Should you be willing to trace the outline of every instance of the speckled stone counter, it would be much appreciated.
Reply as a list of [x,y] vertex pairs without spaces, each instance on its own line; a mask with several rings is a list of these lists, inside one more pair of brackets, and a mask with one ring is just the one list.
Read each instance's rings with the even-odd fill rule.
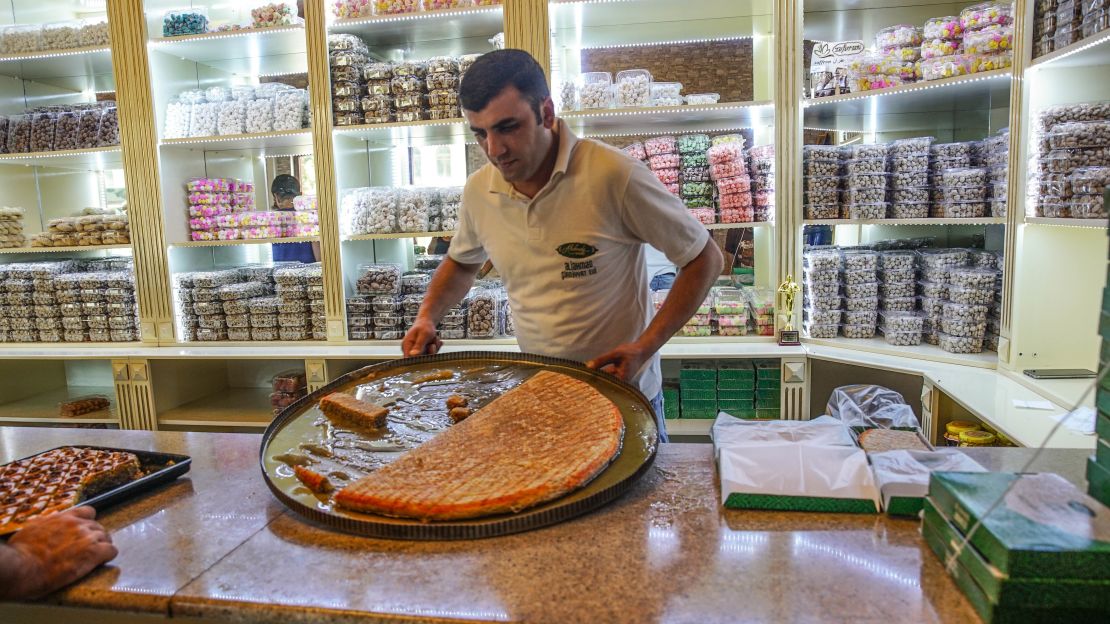
[[[0,428],[0,463],[70,442],[191,454],[192,472],[173,484],[106,511],[100,516],[122,553],[114,562],[36,606],[0,605],[0,622],[39,618],[59,607],[84,607],[84,621],[140,612],[153,617],[198,618],[243,622],[519,621],[524,622],[976,622],[975,613],[919,538],[917,521],[868,515],[742,512],[721,510],[710,445],[663,445],[654,467],[630,493],[600,511],[557,526],[502,538],[460,542],[404,542],[354,537],[314,525],[287,511],[266,490],[256,462],[260,436]],[[1084,451],[1049,451],[1033,469],[1054,471],[1082,485]],[[989,469],[1013,470],[1022,467],[1032,450],[988,449],[971,453]]]

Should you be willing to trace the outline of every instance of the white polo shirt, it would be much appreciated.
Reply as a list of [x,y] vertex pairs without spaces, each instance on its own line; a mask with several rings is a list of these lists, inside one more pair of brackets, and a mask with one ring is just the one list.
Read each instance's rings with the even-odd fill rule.
[[[601,142],[577,138],[560,119],[557,127],[558,153],[552,177],[532,200],[514,190],[493,165],[488,163],[467,180],[460,210],[459,227],[447,254],[462,264],[481,264],[490,258],[504,281],[513,313],[517,339],[522,351],[585,362],[639,337],[648,326],[654,313],[646,279],[644,242],[662,251],[672,263],[681,268],[697,257],[710,237],[705,227],[692,217],[679,199],[667,191],[644,164]],[[649,400],[661,391],[660,360],[657,352],[634,381]]]

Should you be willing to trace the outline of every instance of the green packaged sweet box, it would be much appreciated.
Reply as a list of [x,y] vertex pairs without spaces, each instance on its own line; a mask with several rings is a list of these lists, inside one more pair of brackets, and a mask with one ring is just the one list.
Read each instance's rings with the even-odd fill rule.
[[1011,578],[985,559],[979,551],[969,544],[964,546],[965,536],[947,519],[941,514],[931,500],[925,499],[922,535],[949,570],[955,562],[968,574],[991,605],[1015,608],[1042,609],[1076,609],[1100,611],[1110,615],[1110,579],[1078,580],[1043,578]]
[[751,362],[746,360],[737,360],[739,361],[722,362],[717,369],[717,378],[719,383],[723,384],[728,383],[728,387],[746,387],[734,385],[740,382],[754,382],[755,378],[755,370]]
[[[938,512],[949,520],[963,534],[979,521],[983,521],[971,537],[971,544],[990,562],[1010,578],[1095,579],[1110,579],[1110,510],[1058,475],[1045,473],[1016,474],[995,472],[979,473],[938,472],[932,475],[928,497]],[[984,519],[984,514],[1015,480],[1002,502]]]

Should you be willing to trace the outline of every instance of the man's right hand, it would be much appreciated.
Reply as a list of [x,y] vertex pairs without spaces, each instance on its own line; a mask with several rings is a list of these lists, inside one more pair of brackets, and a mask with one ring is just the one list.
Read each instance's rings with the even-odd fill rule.
[[94,519],[97,511],[90,507],[79,507],[29,522],[9,540],[8,545],[19,554],[18,574],[12,597],[20,599],[35,599],[61,588],[81,578],[100,565],[115,558],[118,553],[107,532]]
[[402,344],[402,352],[405,357],[413,357],[423,355],[432,355],[437,354],[443,343],[438,337],[434,324],[426,320],[418,319],[404,337]]

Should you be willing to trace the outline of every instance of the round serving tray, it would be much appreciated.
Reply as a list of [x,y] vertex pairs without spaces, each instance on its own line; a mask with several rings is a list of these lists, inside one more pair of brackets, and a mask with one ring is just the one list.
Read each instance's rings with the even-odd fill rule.
[[[551,525],[593,510],[622,495],[652,466],[658,444],[658,432],[651,405],[636,388],[610,375],[587,368],[578,362],[527,354],[479,352],[462,352],[402,359],[366,367],[347,374],[289,406],[266,428],[259,456],[264,479],[273,494],[289,508],[307,518],[344,531],[378,538],[425,540],[473,539],[505,535]],[[413,387],[413,380],[436,371],[456,371],[457,382],[437,381],[429,383],[433,390],[443,394],[491,383],[490,378],[509,379],[511,384],[486,387],[489,400],[542,369],[558,372],[589,383],[619,407],[626,427],[621,447],[613,461],[587,485],[558,499],[515,513],[463,521],[427,522],[361,513],[339,508],[308,490],[296,479],[287,463],[274,458],[320,440],[326,427],[317,405],[321,397],[337,391],[376,391],[391,385]],[[391,413],[390,428],[406,429],[404,420],[395,422]]]

